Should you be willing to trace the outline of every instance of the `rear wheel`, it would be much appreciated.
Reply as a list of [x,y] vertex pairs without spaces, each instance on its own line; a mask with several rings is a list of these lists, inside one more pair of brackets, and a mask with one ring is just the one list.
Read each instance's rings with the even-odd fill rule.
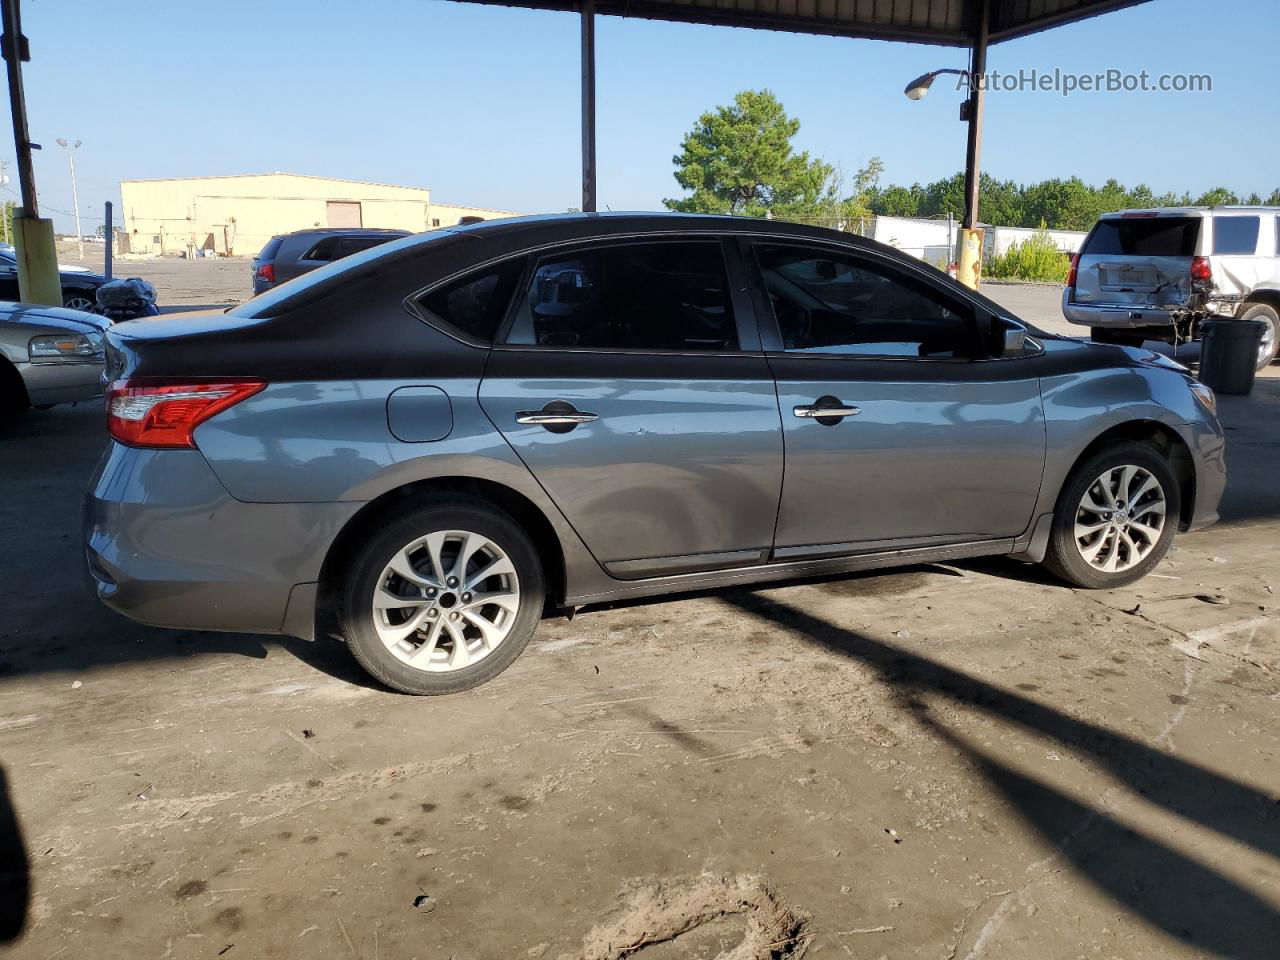
[[355,657],[370,674],[394,690],[419,695],[447,694],[468,689],[496,677],[519,656],[533,635],[545,603],[544,581],[537,552],[528,535],[510,516],[480,500],[459,498],[414,508],[379,528],[355,554],[346,574],[341,614],[344,632]]
[[96,305],[96,300],[85,293],[81,292],[74,292],[64,295],[64,307],[92,313],[92,311]]
[[1240,320],[1260,321],[1266,324],[1259,347],[1257,368],[1259,373],[1275,360],[1280,343],[1280,311],[1268,303],[1255,303],[1248,306],[1239,316]]
[[1148,444],[1132,441],[1110,446],[1077,465],[1064,484],[1057,504],[1045,565],[1055,575],[1077,586],[1093,589],[1117,588],[1142,578],[1161,561],[1170,547],[1180,513],[1180,492],[1176,478],[1166,458]]
[[1127,330],[1101,327],[1091,327],[1091,338],[1094,342],[1135,347],[1140,347],[1145,339],[1142,333]]

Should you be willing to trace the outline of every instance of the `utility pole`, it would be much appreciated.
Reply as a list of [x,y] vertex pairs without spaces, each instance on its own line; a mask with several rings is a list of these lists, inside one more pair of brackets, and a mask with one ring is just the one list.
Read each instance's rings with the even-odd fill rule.
[[[0,208],[0,226],[3,232],[3,241],[6,245],[10,243],[9,222],[9,213],[10,201],[4,200]],[[9,165],[8,161],[0,160],[0,187],[7,187],[9,180],[7,170]]]
[[78,258],[83,261],[84,255],[82,234],[74,158],[74,151],[81,146],[81,141],[77,139],[72,145],[66,139],[58,138],[56,143],[66,151],[69,163],[72,189],[73,193],[73,207],[75,215],[76,232],[78,248]]
[[582,168],[582,208],[583,213],[596,212],[597,207],[596,190],[596,134],[595,35],[595,0],[581,0],[581,82]]
[[981,0],[977,5],[975,29],[969,73],[970,95],[964,106],[964,116],[968,123],[965,176],[965,210],[960,237],[960,247],[958,261],[958,280],[975,291],[979,287],[983,250],[983,232],[979,227],[979,197],[981,140],[989,24],[989,0]]
[[21,64],[30,59],[28,44],[21,31],[20,0],[0,0],[0,20],[3,26],[0,46],[6,65],[22,208],[14,217],[14,240],[16,249],[20,298],[26,302],[60,306],[62,297],[51,221],[40,219],[32,163],[32,150],[41,148],[29,138]]

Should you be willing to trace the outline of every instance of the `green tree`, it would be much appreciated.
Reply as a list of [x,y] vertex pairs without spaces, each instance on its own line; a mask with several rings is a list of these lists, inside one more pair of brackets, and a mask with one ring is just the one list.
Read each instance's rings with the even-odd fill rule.
[[910,188],[895,185],[884,188],[878,186],[869,192],[867,200],[872,213],[877,215],[901,217],[923,217],[924,188],[918,183],[914,183]]
[[779,100],[768,90],[738,92],[732,105],[719,107],[702,115],[682,141],[680,153],[673,157],[676,181],[690,195],[663,201],[668,209],[682,212],[791,217],[810,215],[825,216],[840,206],[838,177],[833,166],[804,152],[796,152],[791,142],[801,126],[799,120],[789,117]]
[[1195,205],[1236,204],[1240,202],[1239,197],[1225,187],[1220,186],[1211,189],[1203,194],[1195,201]]

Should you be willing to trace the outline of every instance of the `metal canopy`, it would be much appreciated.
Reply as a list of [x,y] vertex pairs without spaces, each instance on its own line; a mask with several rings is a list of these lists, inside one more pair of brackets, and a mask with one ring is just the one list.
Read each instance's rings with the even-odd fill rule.
[[[595,0],[596,14],[851,37],[970,47],[974,43],[982,0]],[[1147,0],[989,0],[989,42],[996,43],[1137,4]],[[495,5],[570,11],[580,11],[582,4],[574,0],[467,0]]]

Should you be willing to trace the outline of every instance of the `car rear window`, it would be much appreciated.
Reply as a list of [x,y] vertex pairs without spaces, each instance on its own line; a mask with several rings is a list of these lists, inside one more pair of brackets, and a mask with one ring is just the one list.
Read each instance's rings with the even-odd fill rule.
[[536,264],[520,306],[515,313],[507,343],[552,348],[577,348],[603,350],[737,351],[738,339],[720,241],[705,241],[666,241],[602,246],[544,256]]
[[1194,255],[1200,221],[1198,217],[1154,217],[1129,219],[1111,218],[1100,220],[1086,241],[1082,251],[1082,255],[1125,256],[1160,256],[1189,257]]
[[1261,219],[1257,216],[1219,216],[1214,217],[1214,255],[1252,255],[1256,252]]
[[336,260],[399,238],[395,235],[378,235],[376,236],[335,236],[322,239],[312,246],[300,259],[305,260],[328,262]]
[[258,261],[269,261],[274,259],[283,241],[283,237],[272,237],[264,246],[259,253],[257,257]]
[[475,271],[442,286],[437,287],[418,297],[417,304],[432,316],[470,339],[487,345],[492,343],[496,331],[505,314],[515,288],[523,272],[524,258],[519,257]]

